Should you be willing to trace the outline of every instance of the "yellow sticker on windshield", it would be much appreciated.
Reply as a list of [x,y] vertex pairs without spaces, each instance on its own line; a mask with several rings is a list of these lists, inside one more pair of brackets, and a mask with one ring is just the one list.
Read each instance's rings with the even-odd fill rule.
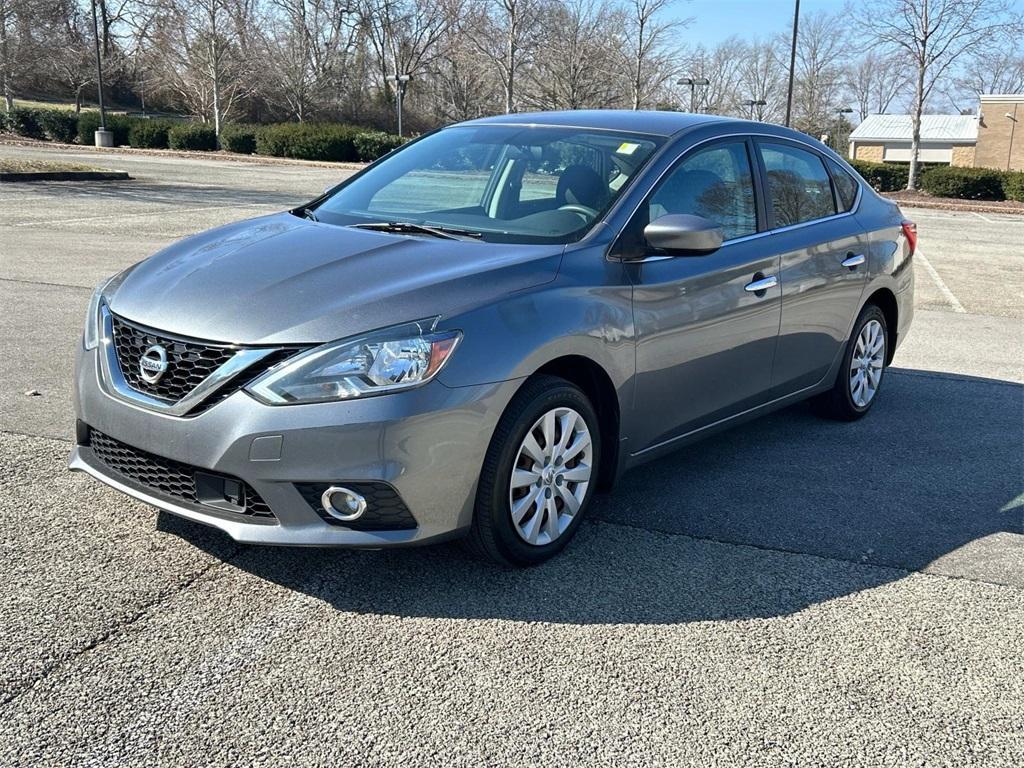
[[616,151],[617,153],[622,154],[631,155],[638,149],[640,145],[636,143],[622,142]]

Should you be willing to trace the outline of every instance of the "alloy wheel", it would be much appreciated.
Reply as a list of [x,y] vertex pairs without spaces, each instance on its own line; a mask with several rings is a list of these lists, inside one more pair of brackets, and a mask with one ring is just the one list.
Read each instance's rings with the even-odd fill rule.
[[866,408],[874,398],[880,385],[883,372],[885,356],[885,332],[879,320],[871,319],[861,328],[850,363],[849,382],[851,399],[858,408]]
[[567,407],[557,407],[543,414],[527,432],[519,449],[510,479],[509,502],[513,526],[520,537],[530,545],[541,546],[555,542],[569,527],[584,501],[592,474],[593,441],[585,419],[576,411]]

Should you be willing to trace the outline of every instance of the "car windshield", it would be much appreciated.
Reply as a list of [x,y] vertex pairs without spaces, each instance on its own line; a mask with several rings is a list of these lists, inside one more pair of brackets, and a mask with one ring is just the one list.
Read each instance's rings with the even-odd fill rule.
[[478,239],[495,242],[532,243],[567,243],[580,239],[596,223],[661,142],[662,138],[629,133],[562,127],[512,126],[453,126],[408,145],[345,184],[313,209],[299,212],[330,224],[375,229],[412,235]]

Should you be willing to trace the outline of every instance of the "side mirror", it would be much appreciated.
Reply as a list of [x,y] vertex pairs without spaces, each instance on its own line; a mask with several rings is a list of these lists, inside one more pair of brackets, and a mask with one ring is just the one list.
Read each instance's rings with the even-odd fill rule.
[[723,233],[717,224],[703,217],[686,214],[670,214],[659,217],[644,228],[644,236],[649,246],[673,253],[697,255],[709,254],[719,249],[723,242]]

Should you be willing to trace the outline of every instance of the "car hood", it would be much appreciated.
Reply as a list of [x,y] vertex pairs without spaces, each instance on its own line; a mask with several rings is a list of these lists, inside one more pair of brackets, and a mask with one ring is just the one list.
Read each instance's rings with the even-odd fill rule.
[[200,339],[248,344],[316,343],[329,341],[402,322],[447,314],[555,279],[563,246],[498,244],[391,234],[329,225],[281,213],[224,226],[178,242],[135,266],[108,300],[113,312],[131,321],[174,334]]

